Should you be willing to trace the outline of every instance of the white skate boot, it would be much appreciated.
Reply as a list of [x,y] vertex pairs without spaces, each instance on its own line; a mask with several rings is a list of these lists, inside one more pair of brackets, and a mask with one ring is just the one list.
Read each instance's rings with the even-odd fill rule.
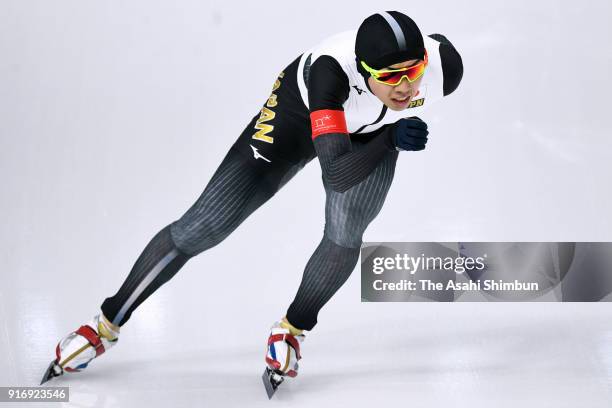
[[53,378],[61,375],[65,372],[78,372],[86,368],[91,361],[102,354],[116,344],[118,340],[119,328],[111,323],[101,314],[94,317],[90,322],[63,338],[56,347],[56,358],[50,365],[44,375],[41,384]]
[[263,375],[263,381],[270,399],[278,387],[283,381],[286,376],[291,377],[296,377],[298,373],[298,362],[301,358],[300,348],[300,344],[305,338],[303,331],[294,327],[284,317],[280,322],[276,322],[271,328],[271,331],[268,339],[265,359],[267,367]]

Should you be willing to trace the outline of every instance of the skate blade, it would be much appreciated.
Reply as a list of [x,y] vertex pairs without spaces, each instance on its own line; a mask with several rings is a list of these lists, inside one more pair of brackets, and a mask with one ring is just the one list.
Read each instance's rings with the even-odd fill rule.
[[267,367],[266,368],[262,376],[263,383],[267,394],[269,399],[274,395],[277,389],[284,380],[284,377],[278,374],[274,371]]
[[48,368],[45,372],[41,381],[40,385],[41,385],[53,378],[59,376],[63,374],[63,370],[62,367],[58,365],[55,359],[54,361],[52,361]]

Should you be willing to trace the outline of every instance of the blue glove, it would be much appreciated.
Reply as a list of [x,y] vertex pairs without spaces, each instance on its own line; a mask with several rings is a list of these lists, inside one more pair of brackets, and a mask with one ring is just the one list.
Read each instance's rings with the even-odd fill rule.
[[427,129],[427,123],[416,117],[412,117],[410,118],[403,118],[391,125],[392,138],[397,150],[414,151],[424,150],[427,142],[427,137],[429,133]]

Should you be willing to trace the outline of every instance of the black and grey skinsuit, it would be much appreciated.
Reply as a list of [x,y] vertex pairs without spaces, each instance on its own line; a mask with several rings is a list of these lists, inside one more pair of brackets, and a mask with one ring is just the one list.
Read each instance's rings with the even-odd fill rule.
[[[279,77],[274,88],[274,103],[266,102],[268,117],[264,124],[274,128],[266,135],[274,138],[273,144],[252,138],[262,127],[263,110],[254,117],[227,154],[198,199],[184,215],[161,230],[147,245],[117,293],[103,302],[101,311],[114,324],[123,325],[140,304],[163,284],[173,277],[190,258],[220,243],[252,213],[269,199],[303,167],[315,157],[319,159],[326,196],[325,225],[321,240],[306,265],[298,291],[286,314],[290,323],[297,328],[311,330],[316,324],[319,311],[348,278],[357,263],[364,231],[381,209],[392,182],[398,154],[386,125],[371,133],[325,134],[312,140],[309,113],[321,109],[342,110],[349,88],[340,66],[331,57],[319,59],[309,67],[308,90],[309,108],[302,100],[297,82],[299,58],[292,62]],[[445,94],[452,92],[460,79],[449,77],[450,68],[446,67],[444,78]],[[447,43],[445,52],[460,58],[451,44]],[[444,57],[441,46],[440,55]]]

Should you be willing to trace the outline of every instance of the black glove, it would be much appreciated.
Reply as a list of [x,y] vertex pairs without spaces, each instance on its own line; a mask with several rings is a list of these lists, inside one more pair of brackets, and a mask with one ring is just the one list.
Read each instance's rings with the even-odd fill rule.
[[390,126],[391,137],[397,149],[397,150],[416,151],[424,150],[427,142],[427,137],[429,133],[427,129],[427,123],[416,117],[412,117],[410,118],[404,118],[399,120]]

